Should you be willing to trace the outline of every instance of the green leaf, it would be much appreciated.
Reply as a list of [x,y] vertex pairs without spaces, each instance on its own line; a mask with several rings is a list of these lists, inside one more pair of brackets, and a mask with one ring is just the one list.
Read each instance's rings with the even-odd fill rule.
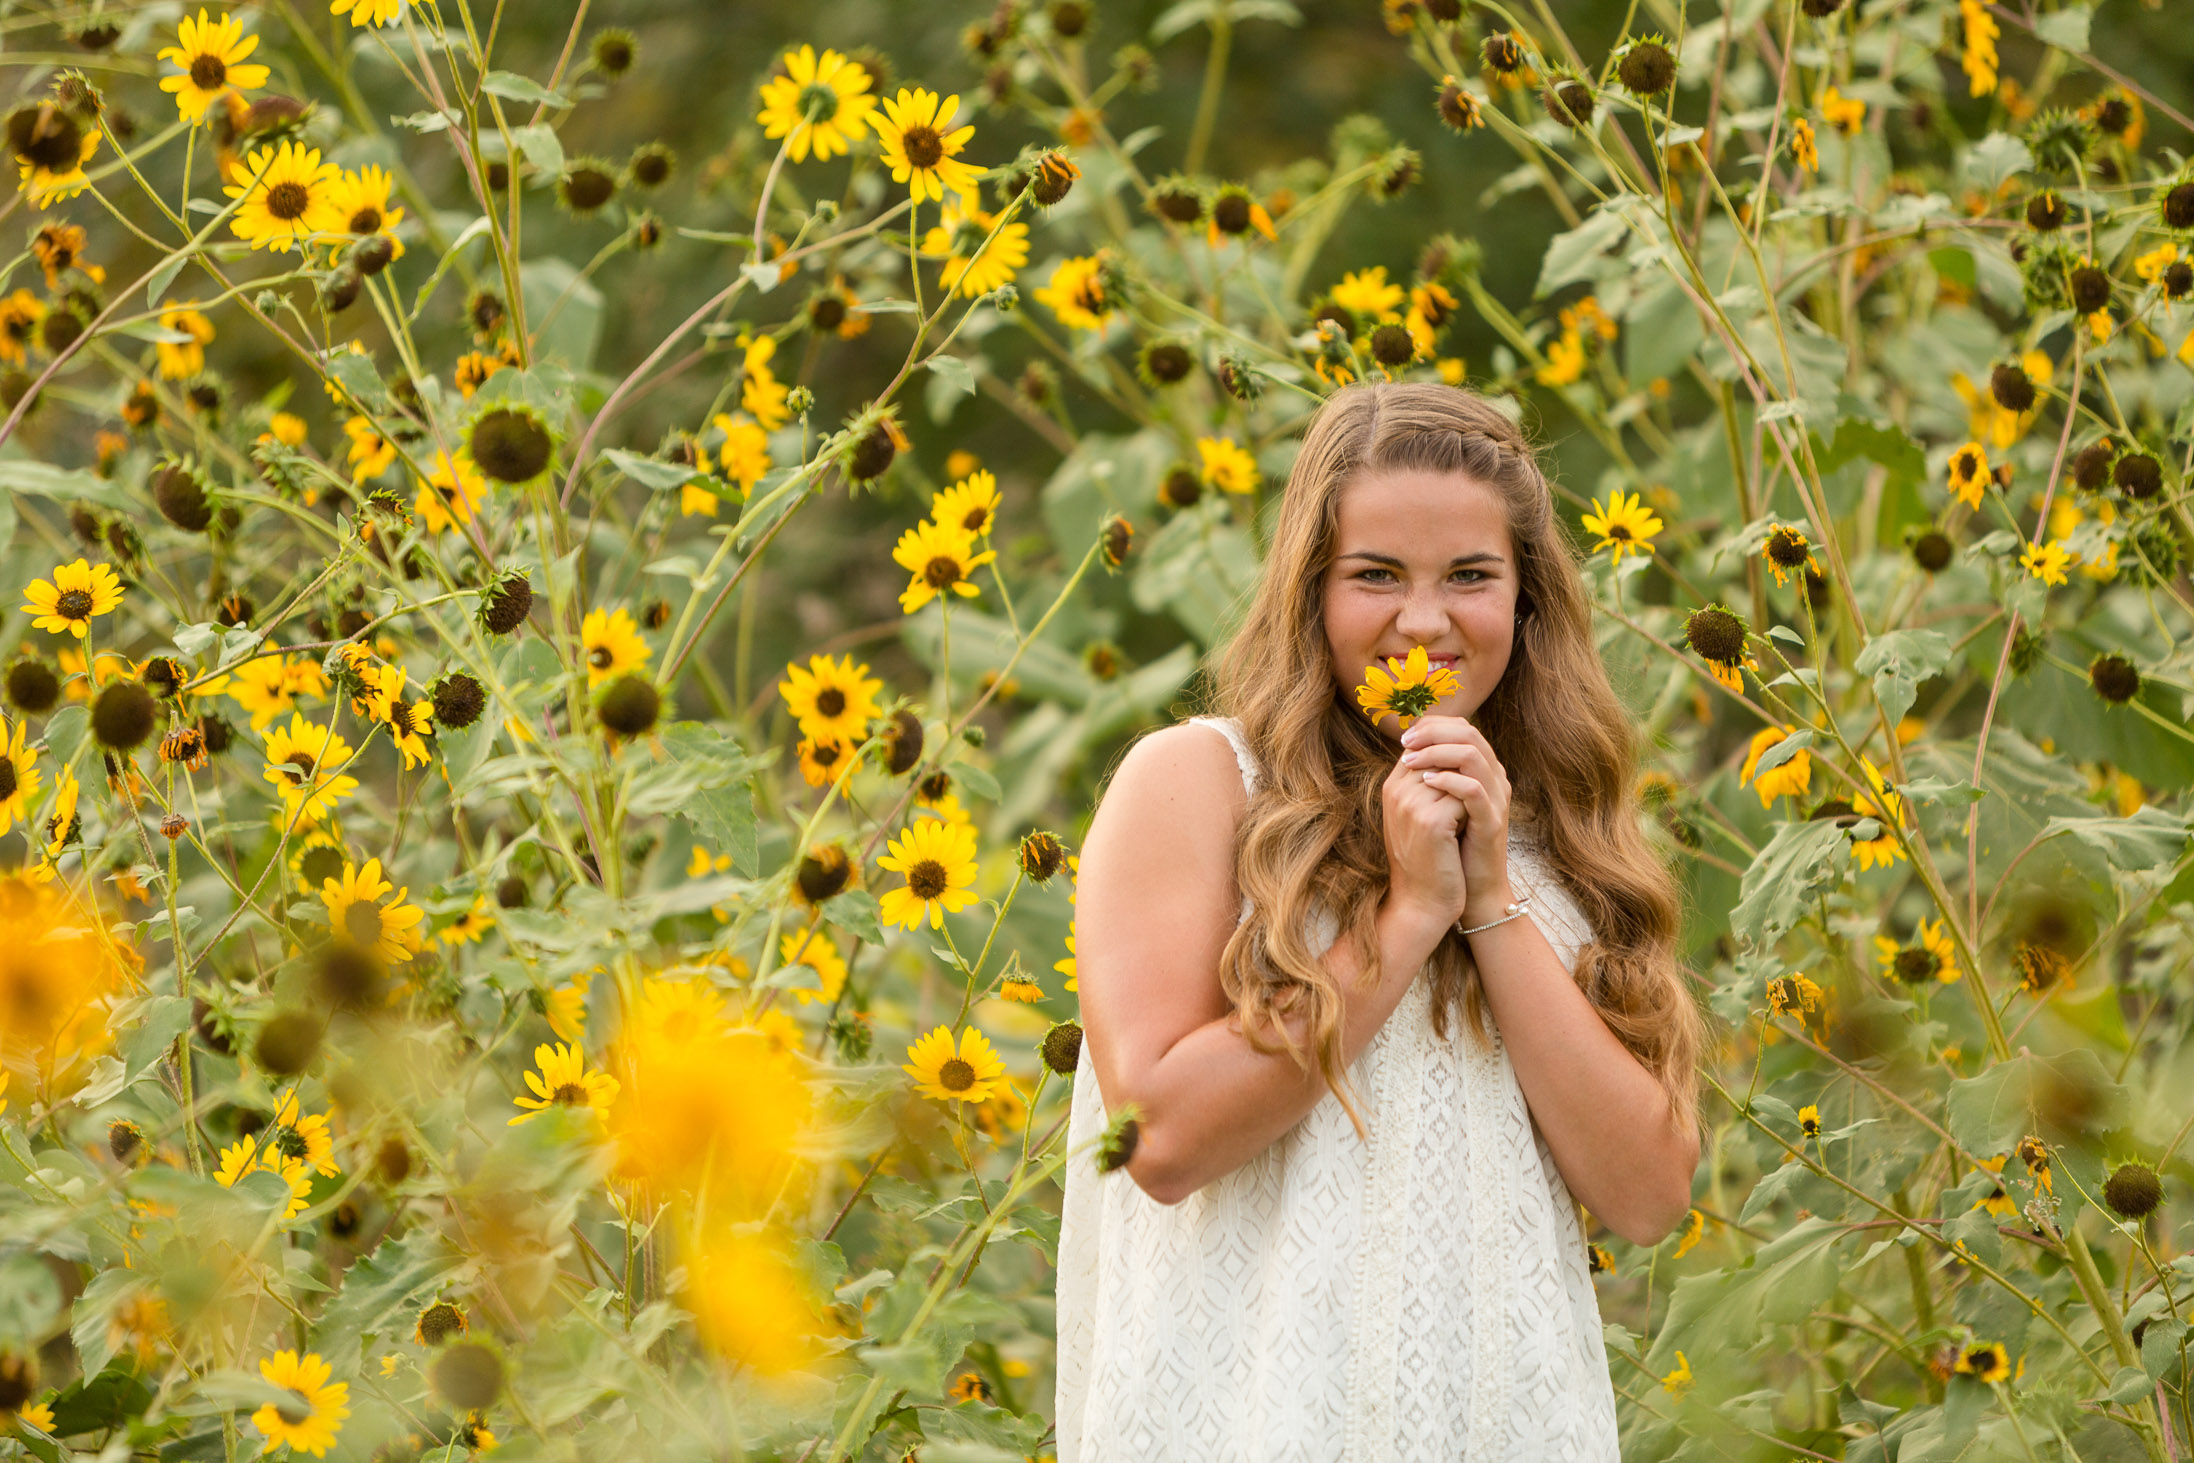
[[1934,630],[1894,630],[1877,636],[1862,650],[1855,663],[1856,672],[1873,678],[1874,689],[1889,724],[1893,727],[1905,716],[1915,698],[1917,684],[1939,673],[1948,663],[1953,650],[1947,637]]
[[420,1227],[400,1239],[384,1241],[375,1251],[355,1261],[344,1274],[340,1292],[321,1314],[314,1328],[317,1348],[331,1355],[346,1346],[355,1354],[364,1334],[382,1334],[391,1321],[411,1308],[410,1302],[458,1268],[462,1260],[438,1231]]
[[2156,869],[2175,862],[2186,847],[2190,827],[2186,818],[2171,814],[2154,805],[2145,805],[2128,818],[2056,816],[2045,825],[2038,837],[2043,841],[2066,833],[2102,851],[2114,867],[2128,871]]
[[735,868],[752,875],[758,868],[756,815],[748,760],[735,742],[700,722],[678,722],[663,730],[662,743],[672,759],[695,766],[702,772],[701,789],[679,813],[709,846],[732,858]]
[[561,108],[571,105],[570,99],[562,93],[553,91],[519,74],[501,70],[492,70],[480,78],[480,86],[483,91],[510,100]]
[[1580,225],[1555,237],[1546,249],[1533,299],[1543,298],[1565,286],[1591,277],[1602,253],[1625,236],[1628,226],[1623,216],[1612,209],[1601,209],[1587,216]]
[[1945,1103],[1945,1128],[1975,1157],[1989,1157],[2010,1151],[2023,1135],[2037,1132],[2046,1139],[2081,1138],[2123,1126],[2131,1109],[2128,1089],[2112,1080],[2093,1051],[2076,1047],[2059,1056],[2047,1059],[2024,1052],[1972,1078],[1952,1082]]
[[1857,459],[1870,460],[1888,469],[1892,480],[1923,481],[1927,474],[1924,449],[1902,429],[1893,425],[1880,425],[1847,416],[1838,423],[1833,441],[1817,452],[1822,473],[1832,472]]
[[1732,932],[1747,936],[1756,947],[1770,945],[1796,924],[1811,893],[1839,876],[1843,866],[1844,834],[1832,819],[1781,824],[1747,871],[1741,885],[1741,898],[1729,917]]
[[2131,1405],[2149,1396],[2154,1390],[2156,1385],[2144,1368],[2136,1366],[2123,1366],[2113,1375],[2107,1395],[2109,1400],[2124,1405]]
[[558,175],[564,170],[565,158],[560,139],[552,127],[546,124],[536,124],[510,129],[511,139],[528,162],[545,174]]
[[925,406],[932,421],[940,425],[948,421],[959,402],[977,391],[976,371],[968,358],[948,354],[938,354],[927,362],[930,377],[925,393]]
[[146,291],[148,304],[157,307],[167,303],[165,298],[178,274],[191,257],[190,251],[185,251],[162,263],[149,277]]
[[885,941],[880,919],[880,907],[875,896],[866,890],[850,889],[828,899],[821,906],[824,917],[831,923],[869,944],[881,946]]
[[1962,171],[1988,194],[1992,194],[2001,183],[2018,173],[2030,170],[2035,162],[2031,152],[2023,141],[2006,133],[1992,133],[1967,149],[1962,161]]
[[1801,728],[1769,747],[1760,757],[1755,769],[1755,778],[1779,767],[1813,743],[1813,731],[1809,728]]
[[611,448],[603,454],[625,476],[652,490],[661,491],[677,488],[702,475],[699,469],[690,465],[660,461],[622,449]]
[[2034,34],[2046,43],[2066,51],[2084,53],[2090,49],[2090,35],[2094,9],[2091,4],[2066,8],[2038,17],[2033,25]]

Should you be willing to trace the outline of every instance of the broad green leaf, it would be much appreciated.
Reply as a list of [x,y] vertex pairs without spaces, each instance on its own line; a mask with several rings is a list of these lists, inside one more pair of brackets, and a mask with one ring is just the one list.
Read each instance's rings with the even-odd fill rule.
[[1601,209],[1590,214],[1575,228],[1558,235],[1551,241],[1543,258],[1539,277],[1533,293],[1533,299],[1544,298],[1565,286],[1591,277],[1601,255],[1626,235],[1628,227],[1623,215],[1611,209]]
[[678,488],[702,474],[699,469],[690,465],[661,461],[622,449],[611,448],[603,454],[622,474],[645,487],[658,491]]
[[481,77],[480,86],[482,90],[505,99],[560,108],[571,105],[570,99],[562,93],[553,91],[522,75],[502,70],[491,70]]
[[1917,685],[1942,671],[1948,663],[1953,649],[1948,639],[1939,631],[1906,629],[1884,632],[1871,640],[1856,659],[1855,670],[1870,677],[1888,723],[1893,727],[1905,716],[1915,698]]
[[1731,931],[1746,937],[1756,946],[1769,946],[1797,923],[1812,892],[1838,878],[1847,861],[1843,832],[1832,819],[1782,823],[1745,873],[1740,900],[1730,915]]

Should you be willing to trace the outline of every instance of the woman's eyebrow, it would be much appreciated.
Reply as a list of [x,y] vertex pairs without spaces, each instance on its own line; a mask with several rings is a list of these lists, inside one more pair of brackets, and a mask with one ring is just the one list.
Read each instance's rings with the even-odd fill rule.
[[[1403,560],[1394,556],[1371,551],[1353,551],[1339,556],[1340,559],[1363,559],[1396,568],[1405,567]],[[1500,564],[1504,561],[1500,555],[1485,551],[1459,556],[1450,561],[1448,568],[1480,563]]]

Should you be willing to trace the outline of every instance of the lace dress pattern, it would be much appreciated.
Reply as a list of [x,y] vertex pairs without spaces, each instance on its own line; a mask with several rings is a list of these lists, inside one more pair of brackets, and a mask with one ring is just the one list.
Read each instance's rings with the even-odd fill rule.
[[[1107,1115],[1085,1042],[1071,1100],[1068,1165],[1058,1255],[1057,1455],[1060,1463],[1405,1463],[1466,1459],[1471,1463],[1617,1463],[1619,1453],[1613,1395],[1579,1213],[1529,1113],[1499,1033],[1482,1048],[1455,1012],[1445,1041],[1433,1031],[1428,980],[1419,978],[1350,1069],[1371,1137],[1363,1143],[1332,1093],[1255,1159],[1171,1207],[1152,1201],[1126,1173],[1099,1174],[1091,1147]],[[1590,929],[1535,847],[1511,826],[1511,880],[1568,969]],[[1238,727],[1226,718],[1193,717],[1226,735],[1252,791],[1259,768]],[[1336,922],[1320,910],[1312,948],[1330,946]]]

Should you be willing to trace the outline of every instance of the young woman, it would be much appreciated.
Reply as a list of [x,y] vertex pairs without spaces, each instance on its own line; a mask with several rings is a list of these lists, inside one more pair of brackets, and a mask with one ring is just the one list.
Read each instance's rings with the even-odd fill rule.
[[[1059,1463],[1618,1460],[1613,1397],[1577,1203],[1633,1243],[1655,1244],[1686,1215],[1699,1147],[1694,1080],[1702,1024],[1677,966],[1678,887],[1641,832],[1632,727],[1597,654],[1576,558],[1524,436],[1482,397],[1437,383],[1347,387],[1318,411],[1291,477],[1260,587],[1218,670],[1219,710],[1139,739],[1113,774],[1080,858],[1077,977],[1085,1031],[1068,1142],[1084,1150],[1125,1103],[1140,1112],[1127,1162],[1104,1174],[1086,1149],[1069,1161],[1059,1254],[1057,1431]],[[1422,646],[1458,687],[1410,725],[1358,709],[1367,669]]]

